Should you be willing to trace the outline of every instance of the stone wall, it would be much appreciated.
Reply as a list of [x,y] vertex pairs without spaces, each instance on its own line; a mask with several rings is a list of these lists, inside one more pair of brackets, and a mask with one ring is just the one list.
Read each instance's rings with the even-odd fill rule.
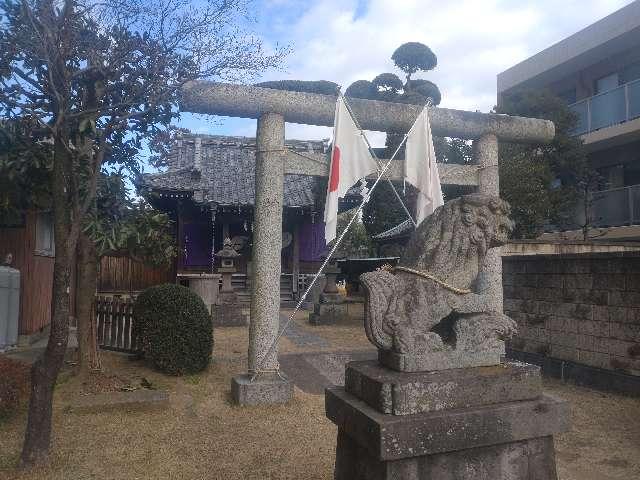
[[516,352],[525,352],[542,356],[640,377],[640,254],[626,252],[601,254],[516,256],[503,258],[504,311],[518,323],[518,336],[510,341],[506,347]]

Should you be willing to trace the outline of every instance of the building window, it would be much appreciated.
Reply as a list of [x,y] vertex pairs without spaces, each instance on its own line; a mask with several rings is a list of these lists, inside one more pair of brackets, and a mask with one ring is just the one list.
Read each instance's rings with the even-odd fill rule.
[[36,242],[35,253],[43,255],[53,256],[55,252],[54,235],[53,220],[53,216],[51,212],[38,212],[36,220]]
[[640,79],[640,62],[638,62],[627,66],[622,70],[621,75],[621,83],[629,83],[634,81]]
[[595,84],[596,95],[616,88],[619,86],[619,77],[617,72],[600,78],[596,80],[596,86]]
[[577,99],[576,90],[576,88],[572,88],[572,89],[564,91],[558,94],[558,97],[562,99],[569,105],[576,103]]

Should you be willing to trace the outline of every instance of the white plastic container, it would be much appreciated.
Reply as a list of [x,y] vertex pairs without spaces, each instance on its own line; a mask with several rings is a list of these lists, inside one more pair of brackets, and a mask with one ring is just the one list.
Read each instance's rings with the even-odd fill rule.
[[5,350],[16,345],[18,336],[19,307],[20,295],[20,271],[9,267],[0,266],[0,351]]

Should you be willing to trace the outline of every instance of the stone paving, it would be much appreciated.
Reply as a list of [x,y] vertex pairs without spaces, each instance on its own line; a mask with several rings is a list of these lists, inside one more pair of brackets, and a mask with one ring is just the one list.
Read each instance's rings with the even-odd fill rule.
[[[291,321],[284,332],[284,336],[297,346],[309,348],[311,351],[315,348],[328,348],[330,345],[326,339],[315,334],[299,326],[295,321]],[[280,323],[279,328],[281,332],[283,327],[289,319],[289,313],[281,313],[279,319]]]
[[347,362],[358,360],[371,360],[377,358],[377,353],[375,349],[346,352],[322,353],[306,353],[281,355],[279,359],[282,370],[295,385],[306,393],[318,395],[323,395],[325,388],[338,385],[344,385],[345,366]]

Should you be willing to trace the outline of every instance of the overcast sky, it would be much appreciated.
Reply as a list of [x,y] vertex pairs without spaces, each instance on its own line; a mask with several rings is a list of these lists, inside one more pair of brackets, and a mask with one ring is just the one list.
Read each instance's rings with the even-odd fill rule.
[[[407,0],[256,0],[256,23],[251,26],[268,44],[290,45],[294,51],[285,61],[284,71],[267,73],[262,80],[282,79],[331,80],[345,88],[356,79],[372,80],[379,72],[398,72],[390,58],[394,50],[403,42],[418,41],[428,45],[438,57],[438,65],[434,71],[419,74],[414,77],[425,78],[437,83],[442,93],[442,106],[459,109],[489,111],[495,104],[497,74],[628,4],[628,0]],[[197,116],[185,115],[181,124],[195,132],[217,134],[255,136],[255,121],[238,119],[217,119],[213,121]],[[329,128],[287,124],[286,138],[309,139],[329,138],[331,134]]]

